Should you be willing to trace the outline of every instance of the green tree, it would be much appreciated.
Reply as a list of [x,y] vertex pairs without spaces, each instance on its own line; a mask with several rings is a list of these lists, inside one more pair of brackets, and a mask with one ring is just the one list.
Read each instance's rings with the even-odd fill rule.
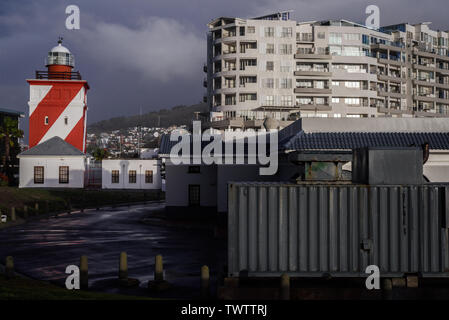
[[99,148],[97,148],[92,154],[95,159],[95,160],[99,161],[104,159],[108,157],[110,155],[107,149]]
[[18,128],[18,120],[10,117],[4,117],[3,122],[0,127],[0,138],[4,144],[5,153],[2,159],[3,171],[8,178],[12,179],[12,173],[10,169],[11,157],[11,149],[16,145],[15,141],[18,139],[23,138],[23,131]]

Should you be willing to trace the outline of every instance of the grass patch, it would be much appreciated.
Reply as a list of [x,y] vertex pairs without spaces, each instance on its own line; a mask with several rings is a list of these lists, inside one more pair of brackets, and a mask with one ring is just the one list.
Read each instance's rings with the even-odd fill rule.
[[0,300],[147,300],[151,298],[139,297],[115,294],[101,293],[77,290],[68,290],[42,281],[27,279],[16,277],[12,279],[8,279],[3,275],[0,274]]
[[0,187],[0,209],[3,214],[6,212],[9,216],[13,206],[16,211],[16,215],[23,218],[27,218],[24,207],[28,206],[28,214],[34,215],[44,213],[61,211],[70,208],[77,209],[126,203],[147,201],[162,200],[165,198],[164,193],[158,190],[104,190],[68,189],[48,189],[26,188],[21,189],[14,187]]

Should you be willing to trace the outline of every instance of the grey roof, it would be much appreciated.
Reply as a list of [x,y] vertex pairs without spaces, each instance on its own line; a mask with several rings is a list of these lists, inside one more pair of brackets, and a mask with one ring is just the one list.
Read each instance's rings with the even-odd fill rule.
[[24,113],[16,110],[8,109],[4,108],[0,108],[0,114],[5,114],[20,117],[24,117]]
[[352,149],[364,147],[399,147],[420,146],[425,143],[429,143],[430,149],[445,150],[449,150],[449,132],[444,133],[440,132],[422,133],[410,132],[412,133],[396,132],[327,132],[307,133],[300,131],[281,146],[285,150],[325,150]]
[[56,136],[31,148],[19,154],[19,156],[84,156],[84,153],[72,145],[68,143],[61,138]]

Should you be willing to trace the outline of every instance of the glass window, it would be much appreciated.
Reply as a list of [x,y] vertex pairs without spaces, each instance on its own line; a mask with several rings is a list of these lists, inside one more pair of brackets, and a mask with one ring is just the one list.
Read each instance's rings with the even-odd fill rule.
[[145,173],[145,183],[153,183],[153,171],[151,170],[146,170]]
[[34,184],[43,184],[44,182],[44,167],[42,166],[35,166],[34,169]]
[[136,183],[136,170],[129,170],[129,183]]
[[267,61],[266,64],[266,71],[274,71],[274,62],[272,61]]
[[119,183],[119,170],[112,170],[111,177],[111,183]]
[[266,45],[266,54],[274,54],[275,52],[275,48],[274,44],[269,43],[269,44]]
[[270,95],[271,96],[266,96],[265,99],[265,105],[268,106],[273,106],[274,104],[274,96]]
[[265,27],[265,37],[274,37],[274,27]]
[[325,32],[318,32],[317,34],[317,38],[320,39],[325,39]]
[[60,166],[59,169],[59,183],[62,184],[68,184],[69,182],[69,167],[67,166]]
[[255,26],[248,26],[247,29],[247,33],[249,33],[254,34],[255,32]]
[[342,44],[342,34],[340,33],[330,33],[329,38],[329,43],[332,44]]

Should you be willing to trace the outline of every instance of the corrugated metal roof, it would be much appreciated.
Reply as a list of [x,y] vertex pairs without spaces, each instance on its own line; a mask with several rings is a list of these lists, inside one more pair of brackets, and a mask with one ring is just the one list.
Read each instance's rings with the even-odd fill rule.
[[298,150],[327,149],[331,150],[340,149],[352,149],[364,147],[400,147],[419,146],[427,142],[429,145],[430,149],[449,150],[449,133],[442,133],[438,132],[432,133],[418,133],[370,132],[366,133],[360,132],[333,132],[305,133],[301,131],[280,147],[285,150]]
[[82,156],[85,154],[75,147],[68,143],[61,138],[56,136],[27,150],[19,154],[19,156]]

